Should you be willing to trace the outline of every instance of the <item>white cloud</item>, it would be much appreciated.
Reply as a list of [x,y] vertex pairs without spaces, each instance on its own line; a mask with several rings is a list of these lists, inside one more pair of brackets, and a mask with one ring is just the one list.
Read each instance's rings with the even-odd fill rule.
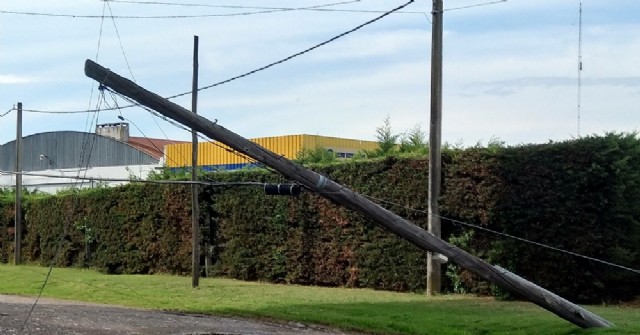
[[32,77],[24,76],[9,74],[0,74],[0,85],[22,84],[34,83],[40,81],[37,79]]

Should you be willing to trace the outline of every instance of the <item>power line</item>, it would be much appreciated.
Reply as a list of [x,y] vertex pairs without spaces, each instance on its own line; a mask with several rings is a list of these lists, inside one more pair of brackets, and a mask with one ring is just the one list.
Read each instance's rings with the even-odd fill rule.
[[121,51],[130,74],[133,81],[136,82],[135,78],[132,72],[128,59],[124,50],[124,49],[120,35],[113,14],[111,7],[108,1],[105,1],[111,15],[111,19],[117,36]]
[[[355,2],[353,1],[346,1],[342,2],[323,5],[295,8],[277,8],[265,9],[257,11],[220,14],[206,14],[184,15],[153,15],[149,16],[127,15],[112,15],[106,17],[121,19],[181,19],[196,18],[219,17],[247,16],[251,15],[264,14],[289,11],[316,10],[323,10],[320,7],[330,6]],[[74,14],[62,14],[39,12],[15,11],[0,10],[0,14],[8,14],[32,16],[54,17],[61,18],[88,19],[102,19],[104,16],[96,15]],[[108,3],[113,1],[104,1]]]
[[[469,227],[491,233],[497,235],[515,240],[533,245],[569,255],[576,257],[585,259],[603,264],[621,269],[635,273],[640,275],[640,270],[628,267],[603,260],[580,254],[548,245],[538,242],[533,241],[520,237],[508,234],[491,229],[446,217],[442,216],[437,216],[441,219],[449,221],[453,223]],[[362,195],[373,200],[396,206],[412,211],[422,213],[429,215],[428,211],[424,210],[420,210],[382,199],[373,197],[372,196]]]
[[[7,115],[13,111],[16,110],[15,107],[12,107],[12,108],[5,112],[6,113],[0,114],[0,117],[3,117]],[[24,113],[24,110],[23,111]]]
[[572,256],[581,258],[600,263],[625,270],[638,274],[640,274],[640,270],[631,268],[606,261],[577,253],[530,240],[516,236],[497,231],[487,228],[481,226],[475,225],[446,217],[440,216],[441,219],[449,221],[455,224],[458,224],[470,227],[497,235],[509,238],[515,240],[544,248],[558,252],[564,253]]
[[[283,63],[321,47],[352,33],[364,27],[380,20],[389,15],[399,11],[415,1],[416,0],[411,0],[406,3],[382,14],[351,29],[313,46],[271,63],[247,72],[197,89],[201,91],[228,83],[251,75],[263,71],[272,67]],[[22,112],[42,113],[47,114],[77,114],[94,112],[97,110],[81,110],[59,111],[26,109]],[[136,102],[129,105],[102,109],[102,111],[108,111],[119,110],[139,106]],[[166,99],[172,99],[190,94],[193,92],[191,91],[185,92],[166,97]]]
[[[384,13],[387,11],[381,10],[348,9],[318,8],[323,6],[301,7],[269,7],[249,6],[227,5],[222,5],[188,4],[165,2],[142,1],[101,0],[104,1],[133,4],[146,5],[162,5],[173,6],[196,7],[221,8],[232,9],[251,9],[258,10],[281,11],[289,11],[293,10],[298,11],[333,12],[360,13]],[[423,14],[426,12],[418,11],[397,11],[396,14]],[[353,1],[348,1],[336,3],[331,5],[346,4],[360,2],[360,0],[355,0]]]
[[[183,3],[152,1],[111,0],[101,0],[107,2],[132,4],[141,5],[161,5],[168,6],[191,7],[217,8],[228,9],[243,9],[266,10],[288,11],[293,10],[306,11],[329,12],[367,13],[386,13],[382,10],[347,9],[320,8],[320,7],[359,2],[361,0],[348,1],[327,5],[297,8],[293,7],[275,7],[253,6],[229,5],[215,5],[205,4]],[[482,3],[444,9],[444,11],[449,11],[465,9],[495,4],[509,1],[507,0],[498,0],[489,2]],[[419,11],[397,11],[396,14],[426,14],[425,12]]]
[[[191,132],[191,130],[183,125],[178,123],[171,119],[170,119],[143,105],[142,105],[128,97],[117,92],[115,92],[105,87],[104,89],[108,90],[114,94],[118,95],[123,99],[132,104],[129,106],[137,106],[143,108],[153,116],[161,119],[178,128],[186,131]],[[265,166],[252,158],[231,148],[224,146],[217,142],[205,137],[200,134],[196,134],[199,138],[209,143],[246,160],[251,163],[254,163],[266,168]],[[172,160],[176,165],[180,165],[173,160]],[[138,130],[142,131],[134,124]],[[121,116],[124,118],[121,113],[120,117]]]
[[[404,4],[384,13],[377,17],[359,25],[347,31],[333,37],[325,41],[306,49],[269,64],[245,73],[219,82],[199,88],[198,91],[201,91],[225,84],[230,82],[259,72],[288,61],[302,55],[335,41],[379,20],[404,8],[416,0],[410,0]],[[191,91],[168,97],[167,99],[170,99],[186,95],[191,93]]]
[[147,184],[172,185],[191,185],[196,184],[198,185],[220,187],[218,186],[263,186],[269,183],[257,182],[210,182],[201,180],[197,181],[185,180],[186,181],[176,180],[144,180],[138,179],[116,178],[112,178],[69,176],[48,174],[40,173],[26,172],[4,171],[0,170],[0,175],[17,175],[49,178],[58,179],[69,179],[83,181],[114,182],[126,182]]
[[[26,327],[39,300],[50,278],[55,262],[57,258],[67,230],[70,225],[71,218],[69,217],[63,226],[63,230],[55,249],[53,257],[50,262],[48,271],[40,289],[37,297],[30,309],[29,313],[23,324],[21,331],[21,334]],[[97,120],[99,112],[95,112],[93,117],[91,119],[91,123],[89,123],[89,114],[85,122],[85,127],[86,131],[83,139],[79,165],[81,166],[86,150],[88,139],[86,135],[88,132],[88,128],[93,124],[93,120]],[[95,59],[98,60],[100,51],[104,23],[105,5],[103,5],[96,51]],[[89,109],[91,106],[95,86],[94,82],[91,87],[89,98]],[[91,151],[93,147],[93,142],[92,142],[87,161],[87,168],[85,171],[85,177],[89,164],[91,155]],[[75,180],[72,188],[77,188],[79,183],[81,186],[82,182]],[[99,110],[101,98],[96,103],[96,110]],[[82,171],[78,169],[77,176],[79,178]],[[75,208],[75,200],[73,204]]]
[[248,9],[271,10],[289,11],[290,10],[312,10],[326,7],[360,2],[362,0],[357,0],[345,1],[320,5],[305,7],[262,7],[250,6],[228,5],[213,5],[207,4],[185,3],[150,1],[137,1],[115,0],[101,0],[107,2],[121,3],[141,5],[160,5],[167,6],[190,7],[218,8],[227,9]]
[[[142,16],[122,15],[114,16],[104,16],[107,17],[122,19],[184,19],[195,18],[218,17],[244,16],[268,13],[271,13],[275,11],[261,11],[259,12],[231,13],[232,14],[208,14],[186,15],[172,15]],[[9,14],[33,16],[65,18],[84,19],[102,19],[102,16],[98,15],[63,14],[59,14],[38,12],[32,12],[12,11],[0,10],[0,14]]]
[[498,1],[494,1],[481,3],[469,5],[457,7],[449,8],[444,9],[444,11],[450,11],[466,9],[496,4],[506,2],[509,0],[496,0]]
[[[136,80],[129,63],[128,58],[124,49],[117,25],[113,16],[113,12],[110,5],[108,1],[104,1],[104,3],[108,8],[111,15],[112,22],[117,36],[121,51],[130,75],[133,81],[136,82]],[[138,129],[145,139],[147,139],[152,146],[156,148],[160,152],[164,151],[157,147],[155,143],[148,138],[142,131],[133,121],[129,120],[130,124],[131,123]],[[115,94],[111,91],[111,95],[116,107],[120,112],[119,118],[123,118],[121,111],[117,103],[117,101],[113,94]],[[155,118],[152,118],[154,122],[163,135],[168,139],[168,137],[164,131],[160,126]]]

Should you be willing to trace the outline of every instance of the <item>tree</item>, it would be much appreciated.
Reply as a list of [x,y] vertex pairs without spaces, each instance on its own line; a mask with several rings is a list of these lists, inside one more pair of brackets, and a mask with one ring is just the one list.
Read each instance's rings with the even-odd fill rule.
[[400,136],[399,134],[393,134],[391,127],[390,121],[390,117],[391,116],[387,115],[384,120],[382,126],[376,128],[376,137],[378,141],[379,147],[376,151],[376,156],[385,156],[389,155],[394,152],[397,148],[397,141]]
[[421,125],[418,123],[410,130],[405,133],[402,137],[400,148],[400,152],[405,153],[414,153],[422,155],[427,155],[428,145],[426,133],[421,129]]
[[331,163],[337,161],[336,156],[334,152],[322,147],[317,147],[313,149],[304,148],[296,154],[296,161],[301,164],[318,163]]

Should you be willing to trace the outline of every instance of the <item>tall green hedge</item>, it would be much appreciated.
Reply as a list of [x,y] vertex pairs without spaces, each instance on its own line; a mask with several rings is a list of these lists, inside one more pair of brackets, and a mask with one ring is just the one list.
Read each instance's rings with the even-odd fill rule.
[[[219,193],[212,200],[218,219],[219,233],[219,243],[223,245],[216,268],[217,273],[241,279],[335,286],[343,285],[393,290],[421,290],[425,287],[426,255],[417,248],[372,224],[359,215],[308,192],[303,193],[299,198],[266,196],[257,188],[233,188]],[[333,179],[369,196],[376,201],[387,200],[391,202],[382,204],[421,225],[426,227],[426,208],[427,184],[415,180],[426,180],[426,160],[421,160],[390,158],[374,162],[338,164],[325,167],[321,171]],[[257,174],[248,173],[247,177],[260,180]]]
[[161,187],[148,184],[138,184],[112,188],[104,188],[81,193],[47,197],[31,202],[26,211],[27,218],[25,244],[27,260],[44,264],[54,264],[60,266],[92,266],[109,273],[153,273],[160,272],[184,274],[190,272],[191,247],[190,240],[191,233],[190,216],[189,188],[184,186]]
[[14,232],[15,204],[13,197],[11,197],[7,194],[3,194],[0,198],[0,262],[6,263],[13,259],[13,254]]
[[[445,175],[447,190],[441,199],[445,209],[460,219],[494,230],[576,253],[638,269],[640,268],[640,142],[635,134],[610,134],[600,137],[590,137],[566,142],[524,146],[494,150],[472,149],[455,156]],[[462,246],[551,290],[579,302],[612,301],[631,298],[640,293],[640,275],[597,262],[546,249],[538,246],[477,231],[470,238],[460,239]],[[473,276],[463,272],[461,276],[472,291],[487,286],[477,282]]]
[[[504,148],[476,148],[445,152],[441,209],[443,216],[555,247],[640,269],[640,141],[635,134],[609,135],[564,142]],[[210,224],[203,226],[203,242],[211,243],[211,270],[214,274],[243,279],[315,285],[365,287],[403,291],[421,291],[425,287],[426,253],[369,222],[361,216],[306,191],[298,198],[265,196],[259,186],[205,186],[201,192],[201,223],[212,217]],[[25,254],[30,261],[64,266],[92,266],[110,273],[189,273],[191,261],[190,187],[134,184],[121,187],[33,199],[26,206]],[[637,274],[478,230],[443,218],[443,236],[479,256],[507,268],[568,298],[581,302],[609,301],[632,298],[640,293]],[[314,169],[347,186],[422,227],[427,226],[427,159],[389,157],[381,160],[325,165]],[[214,173],[204,176],[210,181],[226,183],[242,181],[287,182],[280,175],[263,170],[248,170],[229,173]],[[450,266],[445,289],[489,293],[492,287],[464,271]],[[0,226],[6,231],[12,227],[12,206],[8,203],[0,203]],[[4,233],[0,240],[3,261],[8,261],[12,240]]]

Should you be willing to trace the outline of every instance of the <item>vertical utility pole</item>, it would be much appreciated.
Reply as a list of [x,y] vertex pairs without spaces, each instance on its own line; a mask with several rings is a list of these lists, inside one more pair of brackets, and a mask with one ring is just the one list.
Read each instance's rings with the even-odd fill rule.
[[[191,188],[192,194],[192,287],[195,288],[199,286],[200,265],[199,238],[200,233],[199,220],[199,214],[198,185],[194,183]],[[198,36],[194,34],[193,67],[192,94],[192,112],[197,114],[198,75]],[[192,128],[192,181],[197,181],[198,146],[197,131]]]
[[[443,15],[443,0],[433,0],[432,19],[432,43],[431,66],[431,93],[430,114],[429,154],[428,219],[428,231],[438,237],[441,237],[441,228],[438,205],[438,198],[440,194],[441,178],[441,131],[442,109],[442,81]],[[440,293],[441,287],[441,268],[440,257],[436,257],[435,253],[428,253],[427,264],[427,295],[434,295]]]
[[21,264],[21,253],[22,231],[22,163],[22,102],[17,102],[17,117],[16,140],[15,144],[16,156],[16,160],[15,171],[17,172],[16,177],[16,186],[15,213],[15,224],[14,226],[15,230],[14,261],[15,265]]

